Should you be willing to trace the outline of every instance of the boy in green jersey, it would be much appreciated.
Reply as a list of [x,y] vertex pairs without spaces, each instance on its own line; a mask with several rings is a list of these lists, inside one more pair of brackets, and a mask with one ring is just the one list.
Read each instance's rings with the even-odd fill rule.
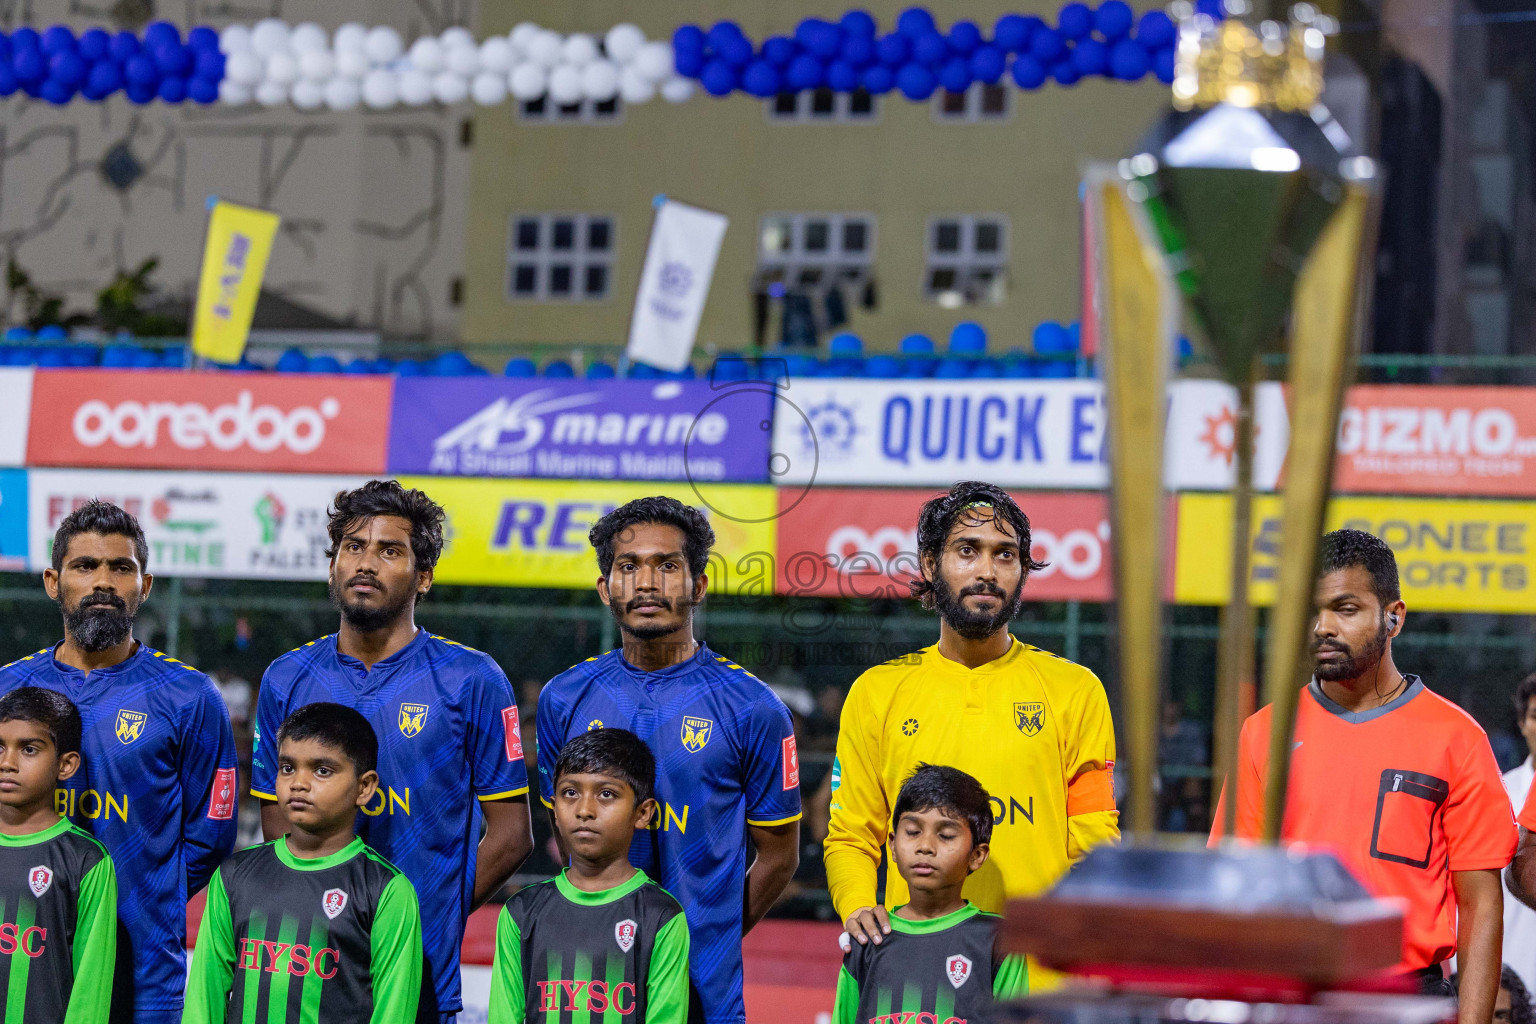
[[422,982],[422,940],[417,896],[407,878],[355,836],[356,813],[376,794],[377,739],[367,720],[357,711],[334,703],[313,703],[292,712],[279,731],[275,794],[291,829],[282,838],[235,853],[214,873],[192,963],[182,1024],[410,1024],[415,1021]]
[[106,1024],[109,1018],[117,938],[117,887],[113,865],[103,846],[55,811],[55,788],[79,770],[82,721],[76,706],[61,693],[37,687],[21,687],[0,698],[0,1020],[5,1024]]
[[571,865],[551,880],[522,889],[505,906],[498,919],[497,942],[491,984],[489,1024],[557,1024],[574,1019],[642,1024],[686,1024],[689,1005],[689,933],[681,905],[627,859],[634,831],[647,826],[656,809],[654,756],[638,735],[622,729],[596,728],[564,745],[554,771],[553,816]]
[[1027,993],[1027,972],[1023,956],[1004,956],[996,943],[1000,917],[982,912],[960,895],[967,876],[982,867],[988,856],[993,820],[990,796],[975,778],[954,768],[920,764],[900,789],[894,810],[890,848],[896,869],[909,888],[911,900],[890,914],[891,933],[875,944],[853,944],[845,956],[835,997],[834,1024],[969,1024],[988,1019],[995,1000],[1016,998]]

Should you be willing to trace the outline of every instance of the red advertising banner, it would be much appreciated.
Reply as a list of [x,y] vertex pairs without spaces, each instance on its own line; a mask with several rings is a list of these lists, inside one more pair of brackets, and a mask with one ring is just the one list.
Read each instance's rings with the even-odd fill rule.
[[167,371],[45,370],[35,373],[27,453],[29,466],[209,469],[235,471],[377,474],[385,472],[393,384],[390,378],[358,378],[335,375],[294,375]]
[[[917,573],[916,523],[921,504],[937,494],[937,490],[785,489],[779,491],[781,516],[778,521],[776,594],[857,597],[900,597],[908,594],[906,582]],[[1108,497],[1104,493],[1048,492],[1023,495],[1019,500],[1031,522],[1032,558],[1051,564],[1030,575],[1023,591],[1026,601],[1107,601],[1113,593]]]

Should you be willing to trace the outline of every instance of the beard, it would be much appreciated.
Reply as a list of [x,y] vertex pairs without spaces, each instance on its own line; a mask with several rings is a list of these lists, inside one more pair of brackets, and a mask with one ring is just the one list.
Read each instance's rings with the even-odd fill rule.
[[100,591],[86,595],[71,609],[66,609],[63,614],[66,634],[81,650],[94,653],[119,645],[131,637],[137,605],[130,606],[122,597],[112,593]]
[[393,594],[380,579],[370,576],[353,576],[344,586],[365,580],[380,589],[383,602],[376,607],[349,601],[343,587],[333,578],[329,581],[328,588],[332,603],[337,607],[348,624],[361,633],[373,633],[398,621],[414,602],[416,594],[406,587],[398,594]]
[[[942,573],[936,573],[932,581],[935,606],[943,621],[962,637],[969,640],[982,640],[1005,628],[1010,620],[1018,614],[1022,606],[1022,590],[1024,583],[1022,577],[1011,595],[992,584],[978,583],[965,588],[958,593],[952,590]],[[984,593],[997,598],[1000,603],[997,611],[989,613],[969,609],[962,603],[965,597]]]
[[1388,638],[1388,631],[1383,618],[1379,631],[1357,653],[1349,645],[1337,640],[1315,642],[1311,648],[1314,655],[1323,650],[1339,651],[1345,656],[1340,660],[1329,662],[1315,662],[1314,673],[1319,681],[1338,681],[1360,678],[1383,656]]
[[[678,624],[668,625],[661,623],[646,623],[638,625],[631,625],[626,622],[624,617],[641,603],[641,598],[633,598],[621,604],[618,600],[610,600],[608,607],[620,632],[643,642],[658,640],[676,631]],[[688,603],[680,598],[676,600],[658,597],[649,597],[644,599],[644,603],[656,603],[668,611],[681,610],[687,607]]]

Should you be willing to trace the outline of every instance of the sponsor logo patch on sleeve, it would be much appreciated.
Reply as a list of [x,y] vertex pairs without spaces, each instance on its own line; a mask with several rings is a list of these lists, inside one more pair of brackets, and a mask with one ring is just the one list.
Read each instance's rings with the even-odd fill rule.
[[217,769],[211,791],[207,818],[214,820],[229,820],[233,818],[235,806],[236,768]]
[[782,789],[789,790],[798,788],[799,784],[798,758],[795,737],[791,735],[782,740]]
[[524,760],[524,750],[521,739],[518,707],[514,705],[503,709],[502,714],[505,747],[508,761]]

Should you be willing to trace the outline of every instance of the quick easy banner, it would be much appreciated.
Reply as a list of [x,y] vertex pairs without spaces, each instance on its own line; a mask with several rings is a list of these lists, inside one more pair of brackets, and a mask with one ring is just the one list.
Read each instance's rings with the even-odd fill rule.
[[717,537],[709,568],[712,592],[769,594],[772,590],[776,505],[775,490],[767,485],[690,485],[673,482],[621,483],[581,481],[448,479],[431,477],[401,477],[404,487],[420,487],[446,508],[448,542],[435,574],[440,583],[582,589],[593,587],[599,574],[595,554],[587,538],[591,528],[602,515],[633,499],[651,495],[669,495],[706,512]]
[[407,378],[397,381],[387,460],[390,472],[458,476],[624,480],[670,480],[763,482],[767,481],[772,403],[771,387],[760,384],[717,388],[706,381],[439,379]]
[[225,363],[238,363],[244,351],[274,237],[281,219],[277,214],[224,201],[212,201],[192,331],[193,349],[198,356]]
[[327,508],[337,491],[359,486],[366,478],[341,476],[58,470],[31,470],[28,486],[29,564],[34,571],[50,565],[52,538],[62,518],[94,497],[117,504],[138,518],[149,542],[149,571],[155,575],[255,579],[320,580],[327,578]]
[[[1391,546],[1397,559],[1403,597],[1411,611],[1536,613],[1536,503],[1439,499],[1400,499],[1337,497],[1329,505],[1325,529],[1356,528],[1378,536]],[[1175,594],[1179,603],[1222,604],[1228,599],[1230,572],[1231,503],[1228,495],[1190,493],[1179,497]],[[1267,605],[1274,602],[1278,562],[1284,555],[1280,535],[1280,498],[1260,495],[1253,505],[1250,594],[1253,603]]]
[[30,368],[0,368],[0,466],[20,466],[25,464],[34,371]]
[[24,469],[0,469],[0,571],[25,571],[27,567],[28,545],[28,474]]

